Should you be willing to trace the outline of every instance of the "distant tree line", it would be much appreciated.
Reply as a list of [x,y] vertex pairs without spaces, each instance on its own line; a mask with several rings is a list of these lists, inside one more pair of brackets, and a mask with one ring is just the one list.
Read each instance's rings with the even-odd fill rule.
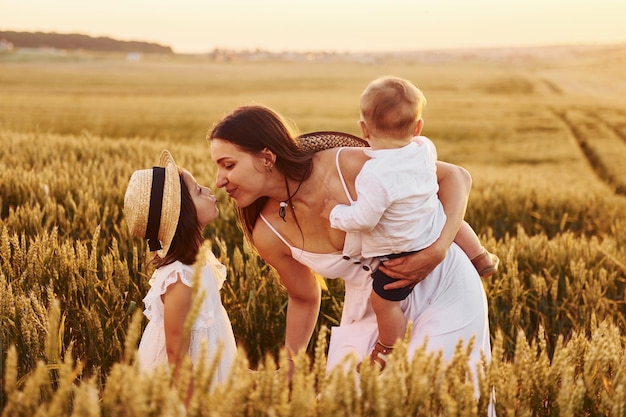
[[115,52],[131,52],[150,53],[173,54],[171,47],[161,45],[153,43],[137,41],[122,41],[106,37],[99,37],[95,38],[87,35],[77,34],[61,34],[57,33],[0,31],[0,40],[4,39],[12,43],[15,48],[37,48],[46,47],[69,50],[75,50],[80,49],[85,50]]

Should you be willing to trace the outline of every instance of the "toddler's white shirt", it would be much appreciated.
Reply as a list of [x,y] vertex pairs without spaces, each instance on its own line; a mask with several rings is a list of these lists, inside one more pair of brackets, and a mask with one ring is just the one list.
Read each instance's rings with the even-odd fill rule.
[[432,244],[439,236],[446,220],[442,205],[437,196],[438,188],[435,163],[437,159],[435,146],[428,138],[421,136],[415,138],[413,142],[401,148],[394,149],[366,150],[366,154],[371,157],[363,166],[355,181],[357,200],[351,206],[339,204],[330,213],[331,227],[350,232],[360,231],[362,235],[362,256],[369,257],[420,250]]

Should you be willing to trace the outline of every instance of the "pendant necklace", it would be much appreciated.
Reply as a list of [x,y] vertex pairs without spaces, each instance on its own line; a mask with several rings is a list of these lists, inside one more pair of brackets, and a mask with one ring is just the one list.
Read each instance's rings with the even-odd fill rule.
[[292,198],[297,194],[304,180],[304,179],[305,178],[301,179],[294,193],[290,195],[289,196],[289,191],[287,186],[288,196],[289,197],[285,200],[280,202],[279,208],[279,212],[278,213],[280,218],[285,222],[286,222],[285,215],[286,217],[286,207],[288,206],[288,202],[291,207],[293,210],[293,206],[291,202]]

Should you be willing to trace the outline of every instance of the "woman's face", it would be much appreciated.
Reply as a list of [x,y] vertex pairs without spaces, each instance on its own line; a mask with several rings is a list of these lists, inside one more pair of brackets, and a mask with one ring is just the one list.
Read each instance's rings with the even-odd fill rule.
[[231,142],[221,139],[215,138],[211,140],[211,152],[212,158],[217,167],[216,184],[218,188],[224,188],[230,198],[234,199],[236,203],[239,207],[246,207],[251,204],[260,197],[264,196],[265,177],[266,171],[263,167],[263,157],[254,155],[242,150]]
[[211,222],[216,219],[219,213],[217,206],[217,200],[208,187],[199,185],[191,173],[185,170],[182,170],[182,176],[196,209],[199,224],[202,229]]

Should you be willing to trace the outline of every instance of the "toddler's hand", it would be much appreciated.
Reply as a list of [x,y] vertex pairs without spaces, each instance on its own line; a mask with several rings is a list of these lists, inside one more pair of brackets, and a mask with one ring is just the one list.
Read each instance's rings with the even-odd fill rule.
[[339,204],[337,200],[331,197],[329,198],[324,199],[324,205],[323,203],[321,214],[320,212],[321,217],[326,218],[324,219],[329,219],[330,215],[330,213],[334,207],[338,204]]

